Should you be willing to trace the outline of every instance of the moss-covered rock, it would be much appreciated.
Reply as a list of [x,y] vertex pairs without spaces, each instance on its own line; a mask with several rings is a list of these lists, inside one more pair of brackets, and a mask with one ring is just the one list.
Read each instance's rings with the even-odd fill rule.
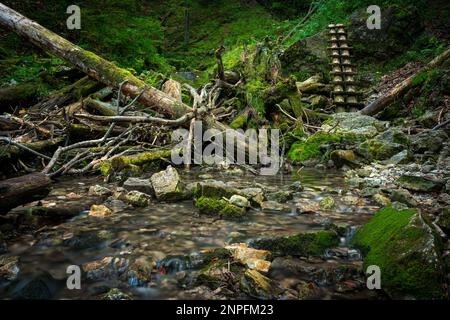
[[431,178],[423,176],[411,175],[403,175],[395,182],[400,186],[406,189],[414,191],[426,192],[439,191],[444,187],[444,181],[438,180]]
[[151,182],[156,198],[161,201],[175,201],[180,200],[184,198],[184,194],[183,192],[184,186],[182,182],[176,169],[171,166],[167,166],[166,170],[156,173],[151,176]]
[[365,256],[364,262],[365,268],[373,264],[381,268],[381,288],[393,298],[441,299],[445,297],[445,292],[443,288],[443,272],[440,258],[442,243],[433,230],[424,219],[420,213],[413,209],[397,210],[392,207],[386,207],[378,212],[371,220],[358,231],[353,239],[353,243],[362,249]]
[[390,158],[396,155],[400,152],[408,148],[409,140],[405,134],[401,130],[397,129],[390,129],[373,138],[364,142],[359,145],[357,149],[358,153],[364,157],[369,160],[385,160]]
[[274,255],[278,255],[285,256],[283,255],[306,256],[319,256],[323,255],[326,249],[339,245],[339,235],[334,231],[321,231],[310,233],[301,233],[296,235],[283,237],[259,239],[252,241],[251,246],[258,249],[270,250]]
[[230,203],[224,199],[210,198],[202,196],[195,201],[195,205],[200,211],[200,213],[205,214],[214,215],[218,215],[224,218],[240,218],[244,216],[246,212],[246,208],[239,207]]

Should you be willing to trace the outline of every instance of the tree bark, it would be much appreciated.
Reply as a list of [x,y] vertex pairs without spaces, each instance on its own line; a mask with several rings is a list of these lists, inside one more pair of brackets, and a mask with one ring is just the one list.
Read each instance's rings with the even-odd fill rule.
[[387,94],[382,96],[361,110],[360,113],[366,115],[374,115],[383,110],[387,106],[394,101],[400,96],[405,93],[413,86],[414,82],[414,78],[417,74],[422,72],[426,72],[435,68],[444,63],[448,59],[450,58],[450,48],[445,51],[445,52],[438,56],[434,59],[427,65],[415,74],[406,79],[402,82],[389,91]]
[[50,191],[50,189],[52,182],[50,178],[46,175],[41,173],[35,173],[2,181],[0,181],[0,214],[5,214],[15,207],[39,200],[47,196]]
[[153,107],[155,111],[172,118],[177,118],[192,110],[190,107],[182,103],[162,92],[148,85],[128,71],[123,69],[91,52],[87,51],[52,32],[1,3],[0,4],[0,24],[10,29],[45,50],[47,50],[69,62],[88,75],[92,78],[108,86],[117,87],[123,82],[122,91],[131,96],[137,96],[143,91],[139,101],[145,105]]

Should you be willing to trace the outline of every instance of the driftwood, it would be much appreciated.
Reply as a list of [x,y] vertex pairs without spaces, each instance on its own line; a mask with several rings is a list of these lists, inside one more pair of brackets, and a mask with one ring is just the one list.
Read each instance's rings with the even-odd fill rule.
[[414,84],[414,77],[419,73],[426,72],[431,70],[437,67],[442,64],[448,59],[450,58],[450,48],[445,51],[445,52],[438,56],[423,68],[413,75],[406,79],[402,82],[396,86],[386,94],[376,100],[370,104],[360,111],[361,114],[368,115],[374,115],[383,110],[387,106],[394,101],[399,97],[407,92]]
[[18,206],[42,199],[48,195],[52,182],[50,178],[46,175],[41,173],[34,173],[19,177],[0,181],[0,214],[5,214],[10,210]]

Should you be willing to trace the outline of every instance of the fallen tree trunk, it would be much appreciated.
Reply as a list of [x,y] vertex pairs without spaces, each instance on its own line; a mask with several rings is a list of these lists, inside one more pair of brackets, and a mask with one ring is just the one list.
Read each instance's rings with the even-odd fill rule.
[[34,173],[19,177],[0,181],[0,214],[5,214],[15,207],[39,200],[47,196],[50,191],[50,189],[52,182],[50,178],[46,175],[41,173]]
[[450,48],[445,51],[445,52],[438,56],[434,59],[427,65],[415,74],[406,79],[402,82],[389,91],[387,94],[382,96],[361,110],[360,113],[366,115],[374,115],[383,110],[387,106],[394,101],[400,96],[408,91],[414,84],[414,79],[416,75],[420,73],[429,71],[437,67],[442,64],[448,59],[450,58]]
[[52,32],[8,7],[0,2],[0,24],[10,29],[45,50],[47,50],[69,62],[88,75],[92,78],[108,86],[117,87],[122,83],[122,91],[131,96],[138,96],[143,92],[139,100],[143,104],[153,107],[155,111],[172,118],[177,118],[192,110],[191,108],[159,90],[155,89],[136,77],[130,72],[121,68],[91,52],[87,51]]

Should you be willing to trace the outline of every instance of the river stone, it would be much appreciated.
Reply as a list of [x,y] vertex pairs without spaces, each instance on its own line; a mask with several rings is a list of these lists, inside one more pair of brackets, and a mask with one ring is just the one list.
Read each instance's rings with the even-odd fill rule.
[[147,284],[151,281],[151,275],[153,268],[156,264],[151,260],[144,256],[137,259],[131,263],[127,270],[123,275],[130,286],[143,286]]
[[13,256],[1,255],[0,258],[0,282],[5,281],[11,281],[16,280],[20,271],[19,266],[19,257],[17,256]]
[[268,273],[270,266],[270,262],[266,260],[270,257],[270,252],[266,250],[261,250],[250,248],[244,243],[237,244],[232,244],[224,248],[228,250],[232,253],[233,258],[241,262],[249,268],[261,272]]
[[94,196],[100,196],[104,197],[112,195],[113,193],[111,190],[103,186],[99,185],[94,185],[89,188],[88,194]]
[[405,164],[409,162],[412,158],[412,157],[409,151],[405,149],[405,150],[402,151],[392,156],[390,159],[386,160],[386,164],[395,164],[393,165],[401,164]]
[[288,205],[282,204],[275,201],[265,201],[261,203],[261,208],[263,211],[272,212],[279,212],[290,213],[292,210]]
[[356,156],[353,150],[335,150],[331,152],[330,157],[334,164],[337,168],[342,168],[344,165],[350,167],[354,167],[358,165],[357,157]]
[[117,277],[124,273],[128,267],[129,263],[128,259],[108,256],[102,259],[83,264],[82,267],[83,271],[86,273],[86,277],[90,280],[94,280],[95,281],[99,280],[103,280]]
[[392,202],[391,201],[387,196],[382,193],[377,193],[373,195],[372,198],[379,206],[383,207],[388,205]]
[[409,141],[408,137],[399,129],[395,128],[392,128],[360,144],[357,148],[357,152],[364,157],[369,160],[386,160],[404,150],[408,147]]
[[289,187],[291,190],[295,192],[299,192],[304,190],[304,188],[301,182],[299,181],[294,181]]
[[182,185],[179,175],[176,169],[171,166],[167,166],[166,170],[153,174],[151,178],[151,182],[157,199],[161,201],[175,201],[179,200],[183,198]]
[[124,293],[117,288],[112,288],[101,298],[104,300],[132,300],[132,299],[129,295]]
[[437,153],[442,147],[444,142],[448,141],[448,137],[444,130],[436,130],[434,131],[429,131],[422,133],[416,135],[412,137],[412,150],[417,153],[423,153],[429,151],[433,153]]
[[397,210],[390,206],[381,210],[372,217],[367,224],[357,231],[353,239],[353,244],[362,249],[364,256],[364,269],[371,265],[375,265],[379,267],[382,273],[382,289],[393,299],[411,298],[418,299],[444,299],[446,294],[443,285],[444,276],[441,255],[442,244],[440,239],[418,211],[413,209]]
[[112,215],[112,211],[107,207],[104,205],[92,205],[89,211],[89,216],[103,218]]
[[248,207],[250,206],[250,202],[245,197],[238,195],[234,195],[229,199],[229,203],[235,205],[239,207]]
[[268,193],[266,196],[267,200],[281,203],[285,203],[288,201],[293,199],[293,192],[291,191],[285,191],[281,190],[283,191],[272,192],[274,193]]
[[408,207],[413,208],[417,206],[418,204],[417,202],[408,190],[404,189],[393,189],[395,190],[391,190],[391,192],[390,197],[392,201],[395,201],[406,204]]
[[125,189],[128,191],[139,191],[150,195],[153,193],[153,189],[152,184],[149,179],[143,179],[131,177],[124,182],[123,187]]
[[256,270],[251,269],[247,269],[241,279],[240,283],[240,287],[242,291],[252,297],[260,299],[273,299],[277,297],[281,292],[281,290],[274,281],[263,275]]
[[129,205],[120,200],[109,197],[104,203],[104,205],[110,209],[113,213],[115,213],[126,210],[129,206]]
[[403,188],[414,191],[425,192],[441,191],[444,186],[444,182],[433,178],[423,176],[411,175],[402,175],[397,179],[396,184]]
[[124,201],[125,201],[135,206],[142,207],[144,207],[148,206],[151,200],[151,196],[147,194],[137,191],[129,191],[124,197]]
[[353,112],[346,112],[342,113],[337,113],[331,116],[331,120],[322,125],[321,130],[325,132],[341,134],[350,134],[358,138],[370,138],[375,136],[381,131],[385,130],[385,123],[382,122],[372,117]]

